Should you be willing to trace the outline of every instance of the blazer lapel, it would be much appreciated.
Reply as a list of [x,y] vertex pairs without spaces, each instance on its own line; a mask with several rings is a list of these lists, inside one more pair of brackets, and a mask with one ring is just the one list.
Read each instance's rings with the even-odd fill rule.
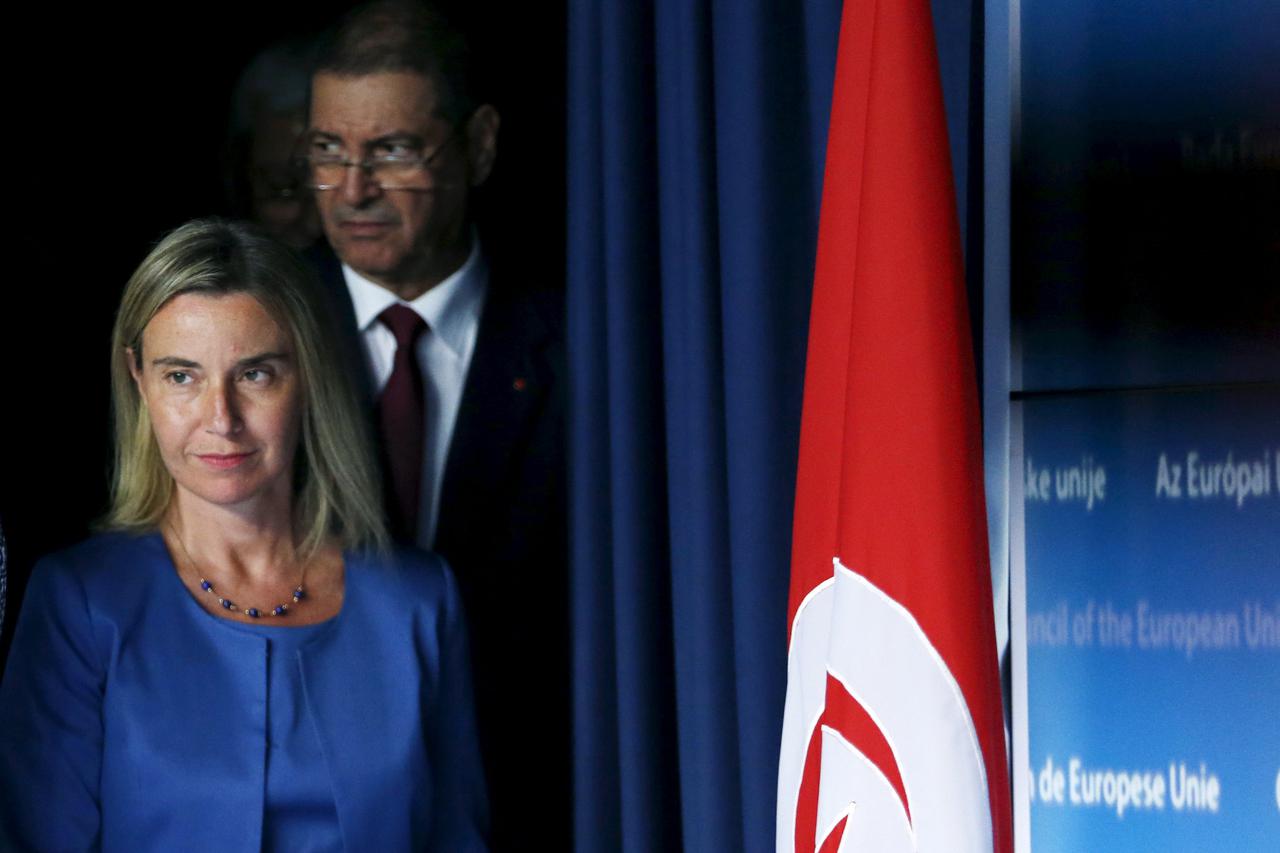
[[[348,552],[344,605],[333,626],[299,653],[304,694],[329,771],[341,833],[347,850],[386,850],[407,849],[408,816],[398,810],[408,806],[410,799],[379,798],[387,779],[378,769],[385,764],[388,733],[403,725],[404,698],[416,698],[417,691],[410,682],[387,683],[386,673],[402,673],[409,677],[415,672],[406,637],[390,644],[383,643],[385,629],[367,602],[361,572],[376,572],[379,568]],[[424,783],[422,779],[403,778],[398,782],[407,788]],[[369,666],[367,655],[374,655],[381,665]],[[380,802],[382,810],[369,808],[370,802]]]

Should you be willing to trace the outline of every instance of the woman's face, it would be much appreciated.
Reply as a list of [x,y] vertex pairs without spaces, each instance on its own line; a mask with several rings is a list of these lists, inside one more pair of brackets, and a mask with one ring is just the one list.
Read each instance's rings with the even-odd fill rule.
[[131,371],[145,401],[162,458],[177,487],[180,501],[191,499],[255,513],[269,507],[288,508],[291,495],[293,461],[298,440],[302,401],[301,383],[290,337],[255,298],[243,292],[218,296],[183,294],[172,299],[148,323],[142,337],[141,367],[129,352]]

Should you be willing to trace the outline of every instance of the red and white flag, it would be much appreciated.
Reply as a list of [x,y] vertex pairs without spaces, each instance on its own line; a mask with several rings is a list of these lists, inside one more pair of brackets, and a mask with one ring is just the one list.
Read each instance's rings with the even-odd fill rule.
[[778,851],[998,851],[1011,851],[1009,792],[982,488],[982,451],[961,255],[939,77],[928,0],[846,0],[842,21],[826,161],[810,331],[794,525],[787,696],[779,774],[777,842]]

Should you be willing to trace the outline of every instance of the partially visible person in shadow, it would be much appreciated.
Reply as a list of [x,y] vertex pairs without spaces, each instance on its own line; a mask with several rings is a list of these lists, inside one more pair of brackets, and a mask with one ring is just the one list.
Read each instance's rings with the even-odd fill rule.
[[127,285],[113,333],[112,366],[116,461],[109,531],[43,560],[33,572],[0,695],[0,849],[144,851],[259,850],[485,850],[487,807],[473,713],[465,626],[454,578],[439,557],[386,547],[375,464],[353,387],[335,360],[312,274],[290,251],[249,226],[199,220],[173,231],[143,262]]
[[256,221],[272,236],[296,249],[305,250],[317,242],[322,230],[311,190],[307,186],[297,160],[299,140],[306,127],[307,100],[315,47],[312,39],[299,37],[272,45],[255,56],[242,73],[233,92],[223,176],[234,215]]

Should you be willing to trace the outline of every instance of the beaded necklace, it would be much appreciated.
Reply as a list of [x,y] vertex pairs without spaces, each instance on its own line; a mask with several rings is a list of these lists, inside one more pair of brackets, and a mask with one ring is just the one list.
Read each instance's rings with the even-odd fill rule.
[[[256,619],[262,616],[285,616],[289,610],[290,602],[279,604],[272,608],[261,610],[252,606],[240,610],[231,599],[218,595],[212,583],[205,578],[199,566],[189,553],[177,532],[170,524],[170,530],[187,560],[199,577],[200,588],[214,597],[223,608],[232,611],[237,610],[247,616]],[[292,604],[299,604],[306,596],[304,584],[307,565],[304,563],[298,584],[292,592]]]

